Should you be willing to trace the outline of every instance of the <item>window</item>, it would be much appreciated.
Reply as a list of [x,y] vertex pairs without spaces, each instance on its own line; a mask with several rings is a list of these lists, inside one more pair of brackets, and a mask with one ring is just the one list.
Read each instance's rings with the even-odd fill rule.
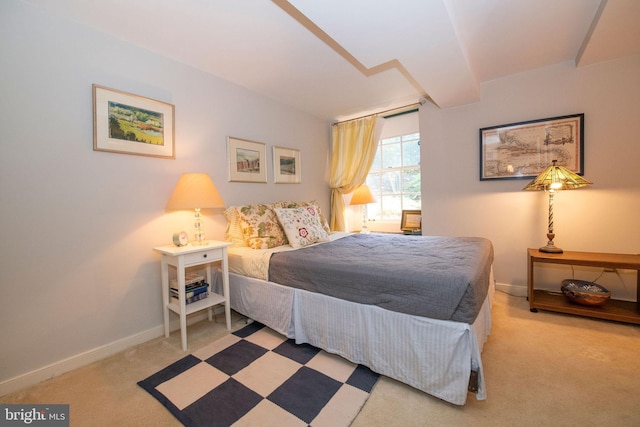
[[369,221],[400,222],[402,210],[421,210],[420,136],[418,132],[397,136],[384,138],[379,141],[375,159],[366,181],[378,203],[367,205]]

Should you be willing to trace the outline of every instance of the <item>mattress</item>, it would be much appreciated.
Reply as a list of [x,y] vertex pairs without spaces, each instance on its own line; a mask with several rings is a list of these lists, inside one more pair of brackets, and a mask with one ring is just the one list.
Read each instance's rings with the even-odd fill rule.
[[357,303],[375,305],[388,310],[437,319],[473,323],[487,294],[490,270],[493,259],[493,248],[490,241],[482,238],[413,236],[372,234],[333,233],[329,241],[294,250],[288,245],[262,250],[233,247],[229,249],[229,263],[231,272],[261,279],[288,286],[321,293]]
[[487,294],[489,273],[493,259],[493,245],[485,238],[473,237],[406,236],[396,234],[353,234],[337,240],[295,250],[275,253],[271,256],[268,274],[269,280],[275,283],[319,293],[354,302],[371,305],[398,312],[437,319],[473,323]]

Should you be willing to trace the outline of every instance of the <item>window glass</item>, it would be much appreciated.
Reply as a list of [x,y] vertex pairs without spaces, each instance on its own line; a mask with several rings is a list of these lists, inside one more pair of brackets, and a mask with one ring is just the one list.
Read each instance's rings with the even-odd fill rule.
[[403,170],[402,183],[402,193],[415,193],[420,194],[420,183],[421,176],[419,168],[406,168]]
[[418,133],[412,133],[391,138],[387,138],[380,141],[375,160],[366,181],[375,197],[377,202],[368,206],[368,218],[377,221],[400,221],[402,210],[413,209],[421,209],[420,139]]
[[393,219],[400,220],[401,216],[402,206],[402,195],[383,195],[381,199],[381,217],[387,220],[391,220]]
[[391,171],[383,171],[381,174],[381,189],[382,195],[387,194],[393,194],[401,192],[401,170],[393,170]]
[[415,166],[420,164],[420,153],[419,138],[414,140],[407,140],[402,143],[402,153],[403,155],[402,166]]
[[402,147],[400,143],[396,143],[392,144],[386,144],[381,146],[381,163],[382,169],[393,168],[401,166],[401,149]]

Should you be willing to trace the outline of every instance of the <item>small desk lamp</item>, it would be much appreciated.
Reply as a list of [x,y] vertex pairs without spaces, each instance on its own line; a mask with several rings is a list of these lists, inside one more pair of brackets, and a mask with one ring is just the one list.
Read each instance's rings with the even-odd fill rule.
[[366,185],[362,185],[353,192],[350,202],[350,205],[363,205],[363,224],[360,233],[365,234],[369,233],[369,230],[367,226],[367,204],[376,202],[376,201],[371,192],[370,188]]
[[555,193],[561,190],[568,190],[580,188],[593,183],[562,166],[556,165],[557,160],[553,160],[552,165],[548,167],[526,186],[523,190],[541,190],[548,191],[549,196],[548,232],[547,234],[548,242],[546,246],[539,248],[540,252],[551,253],[563,253],[562,249],[555,246],[554,242],[553,213],[553,204]]
[[180,178],[174,189],[172,194],[166,207],[169,210],[195,209],[195,240],[194,245],[205,245],[205,236],[200,209],[207,208],[215,208],[224,207],[224,202],[208,174],[204,173],[184,173]]

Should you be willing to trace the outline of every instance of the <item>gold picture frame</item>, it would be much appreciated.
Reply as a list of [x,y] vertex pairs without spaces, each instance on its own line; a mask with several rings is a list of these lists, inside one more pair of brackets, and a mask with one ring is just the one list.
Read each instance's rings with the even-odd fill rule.
[[419,234],[421,231],[421,225],[422,221],[421,214],[421,210],[402,210],[401,224],[400,229],[406,234]]
[[175,159],[175,105],[94,84],[92,88],[93,98],[93,107],[94,151],[98,151],[154,157],[169,159]]

